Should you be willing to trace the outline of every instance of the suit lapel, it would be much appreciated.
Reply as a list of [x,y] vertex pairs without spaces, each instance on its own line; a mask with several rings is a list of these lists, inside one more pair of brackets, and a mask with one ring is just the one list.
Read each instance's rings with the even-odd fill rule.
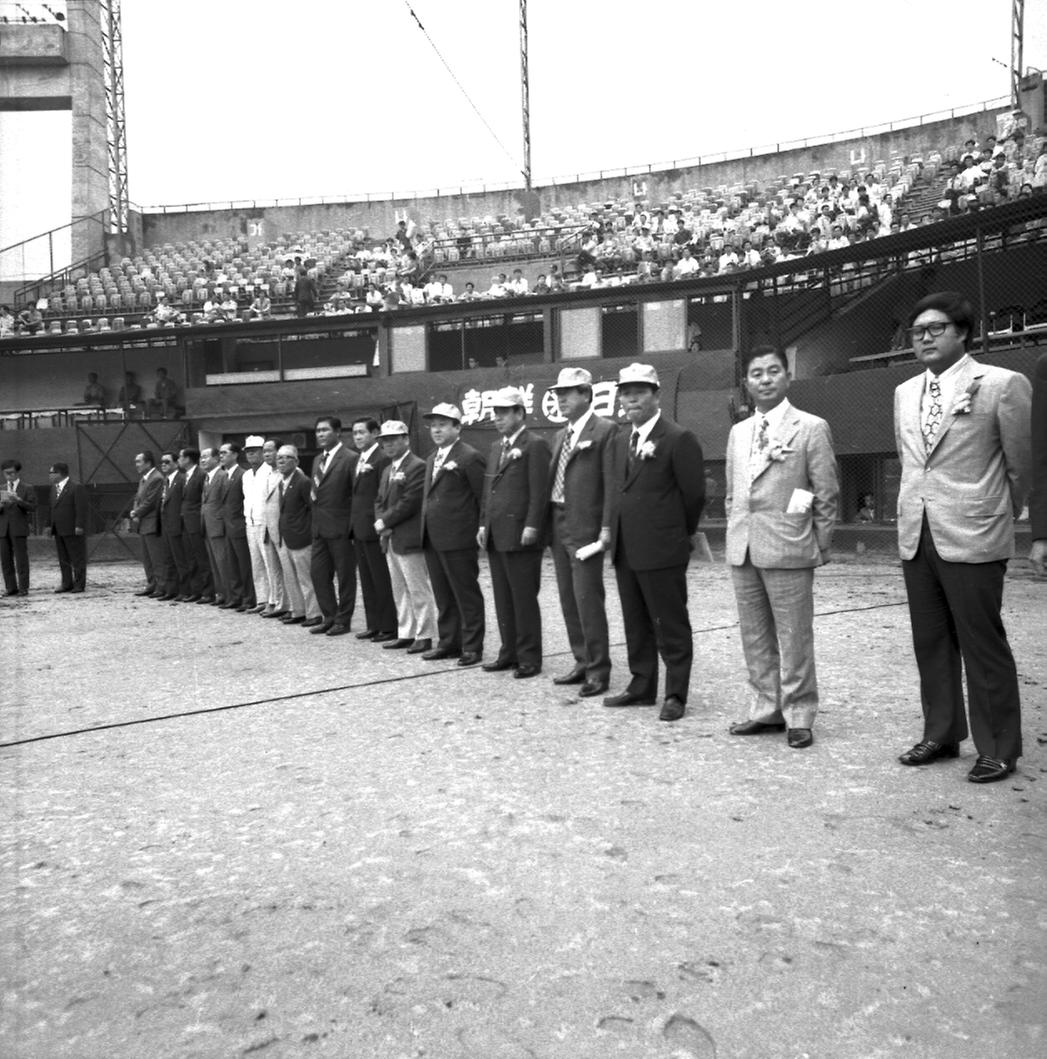
[[[629,466],[629,455],[632,433],[631,429],[623,437],[627,464],[627,474],[622,489],[628,489],[639,475],[645,460],[638,452],[636,458],[631,461],[633,465]],[[665,432],[663,415],[659,417],[644,443],[650,443],[657,447]]]
[[[942,419],[930,449],[925,452],[928,461],[934,453],[956,418],[954,410],[975,379],[980,379],[984,373],[981,366],[971,361],[957,378],[950,401],[950,407],[942,409]],[[920,434],[922,443],[922,432],[919,417],[919,405],[918,408],[918,430]]]
[[[755,469],[752,475],[752,482],[756,481],[767,469],[773,463],[770,454],[775,447],[787,448],[795,438],[800,428],[800,421],[794,410],[790,407],[783,417],[777,429],[769,435],[767,447],[763,455],[763,460],[761,465]],[[752,426],[749,433],[749,451],[751,452],[757,416],[751,417]]]

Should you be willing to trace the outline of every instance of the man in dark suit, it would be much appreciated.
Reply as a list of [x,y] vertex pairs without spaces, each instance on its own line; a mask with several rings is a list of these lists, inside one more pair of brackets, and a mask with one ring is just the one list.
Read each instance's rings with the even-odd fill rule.
[[311,481],[298,467],[298,451],[295,446],[283,445],[277,450],[275,462],[278,480],[279,514],[277,529],[274,539],[281,565],[288,612],[279,619],[285,624],[299,624],[310,629],[323,624],[323,617],[315,595],[310,574],[312,535],[312,520]]
[[226,542],[226,580],[228,595],[220,609],[234,609],[241,613],[254,613],[264,609],[264,604],[259,608],[254,595],[254,585],[247,534],[247,526],[244,508],[243,478],[245,473],[239,462],[241,448],[237,443],[225,442],[219,447],[219,459],[226,476],[226,484],[222,501],[222,513]]
[[600,696],[608,689],[611,666],[603,573],[604,551],[609,545],[613,470],[613,442],[617,426],[595,415],[592,409],[592,375],[584,368],[563,368],[553,389],[566,426],[556,435],[550,469],[551,547],[563,616],[575,664],[570,671],[554,679],[554,685],[580,684],[580,697]]
[[669,419],[660,411],[660,382],[653,366],[635,363],[619,371],[618,398],[632,429],[621,429],[614,443],[615,493],[612,516],[612,550],[626,633],[627,653],[632,679],[624,693],[604,699],[604,706],[654,705],[657,695],[659,654],[666,665],[665,698],[659,719],[672,722],[683,716],[687,700],[693,654],[692,631],[688,612],[686,575],[693,538],[704,503],[704,469],[702,451],[694,435]]
[[426,462],[410,452],[409,428],[402,421],[388,420],[381,427],[379,437],[384,452],[390,461],[382,474],[375,504],[375,530],[379,535],[389,567],[398,619],[398,637],[382,646],[384,650],[406,649],[409,653],[422,654],[432,649],[432,641],[437,632],[437,615],[422,548],[421,513]]
[[369,417],[356,420],[352,425],[353,442],[359,457],[354,471],[351,522],[351,532],[365,613],[366,628],[356,635],[357,639],[383,643],[397,638],[397,618],[388,565],[374,527],[374,507],[382,472],[389,462],[378,441],[380,427],[375,419]]
[[51,492],[50,499],[51,513],[50,532],[54,538],[60,570],[61,582],[55,593],[81,593],[85,591],[87,562],[86,539],[88,508],[87,491],[83,485],[70,481],[68,465],[62,462],[55,462],[50,469]]
[[955,758],[969,729],[964,707],[963,670],[966,676],[970,728],[978,757],[967,779],[978,784],[999,781],[1013,771],[1022,751],[1019,679],[1000,613],[1007,562],[1014,554],[1014,520],[1023,508],[1029,486],[1031,386],[1024,374],[975,362],[968,354],[976,321],[970,304],[959,292],[938,292],[918,301],[909,320],[912,349],[927,370],[903,383],[895,390],[894,423],[901,468],[898,504],[898,536],[920,683],[923,718],[923,738],[898,758],[903,765],[920,766],[941,758]]
[[3,481],[0,485],[0,562],[2,566],[6,596],[27,596],[29,591],[29,565],[27,541],[31,519],[36,506],[36,496],[34,488],[20,478],[21,465],[18,460],[9,459],[2,462]]
[[163,479],[161,497],[161,541],[163,554],[164,574],[162,585],[164,592],[160,599],[183,601],[189,597],[188,561],[183,533],[181,512],[184,484],[184,479],[178,467],[176,454],[171,451],[161,453],[160,470]]
[[212,602],[215,594],[202,523],[202,498],[205,473],[199,466],[200,454],[196,448],[182,448],[178,455],[178,464],[183,479],[181,509],[182,535],[188,567],[189,597],[185,602],[207,603]]
[[488,550],[494,596],[501,643],[497,658],[483,667],[490,673],[514,668],[516,678],[532,678],[541,672],[543,655],[541,612],[538,602],[544,529],[549,493],[549,447],[545,441],[525,428],[526,408],[523,391],[511,386],[499,390],[492,400],[495,427],[502,438],[493,444],[488,457],[478,539],[479,546]]
[[164,594],[158,576],[162,569],[163,560],[161,539],[160,508],[162,489],[162,478],[155,465],[155,459],[151,451],[145,450],[135,455],[135,467],[140,479],[130,514],[131,521],[142,541],[142,559],[147,587],[134,593],[137,596],[159,596]]
[[226,582],[227,548],[222,510],[227,479],[219,461],[218,449],[206,448],[201,452],[200,469],[204,475],[201,499],[201,510],[202,524],[210,568],[211,579],[214,589],[213,605],[220,606],[228,597],[229,590]]
[[460,667],[478,664],[482,659],[485,630],[485,604],[478,580],[479,569],[477,543],[480,505],[482,500],[485,462],[480,453],[460,440],[462,413],[454,404],[437,404],[425,417],[436,449],[427,457],[422,506],[422,539],[429,577],[437,607],[438,640],[436,646],[421,656],[427,661],[456,658]]
[[[313,537],[310,570],[314,590],[322,612],[323,622],[310,630],[312,634],[343,635],[349,632],[355,606],[356,586],[355,556],[351,539],[353,482],[358,455],[348,450],[341,440],[341,420],[334,416],[321,416],[316,420],[315,433],[319,454],[312,469],[312,523]],[[336,598],[333,582],[337,575],[338,593]]]
[[1031,414],[1032,460],[1032,480],[1030,500],[1030,515],[1032,542],[1030,558],[1039,575],[1047,574],[1047,353],[1038,358],[1035,372]]

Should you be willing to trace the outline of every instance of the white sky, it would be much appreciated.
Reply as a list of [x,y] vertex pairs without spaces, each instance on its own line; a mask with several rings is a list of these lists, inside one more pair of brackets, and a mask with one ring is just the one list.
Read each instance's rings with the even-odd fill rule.
[[[288,197],[433,188],[468,183],[522,183],[517,0],[411,0],[411,5],[456,74],[513,158],[507,157],[470,108],[401,0],[223,0],[184,0],[173,6],[150,0],[122,0],[130,194],[141,205],[224,199]],[[532,166],[536,184],[552,176],[663,161],[872,125],[1008,94],[1009,62],[1011,0],[986,0],[951,8],[926,0],[880,0],[875,4],[787,4],[774,0],[729,3],[707,0],[529,0]],[[1027,2],[1025,64],[1047,68],[1047,2]]]

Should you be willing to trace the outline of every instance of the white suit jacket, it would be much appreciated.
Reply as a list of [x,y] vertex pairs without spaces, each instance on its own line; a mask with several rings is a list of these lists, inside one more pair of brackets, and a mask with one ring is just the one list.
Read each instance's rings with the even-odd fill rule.
[[[822,564],[822,552],[829,550],[838,504],[839,486],[829,424],[820,418],[791,407],[787,409],[777,430],[770,436],[764,459],[750,482],[750,456],[757,416],[733,426],[727,444],[727,474],[725,504],[727,512],[726,557],[730,565],[743,565],[747,554],[752,565],[763,568],[806,568]],[[796,489],[815,494],[808,510],[792,514],[787,511]]]
[[956,380],[951,406],[943,409],[943,418],[929,454],[922,434],[921,405],[925,384],[925,372],[903,383],[895,390],[894,417],[896,443],[902,467],[898,506],[899,549],[902,559],[911,559],[917,550],[925,514],[938,554],[947,561],[977,563],[1008,559],[1014,555],[1014,518],[1021,512],[1028,492],[1031,469],[1030,425],[1031,385],[1025,375],[972,361]]

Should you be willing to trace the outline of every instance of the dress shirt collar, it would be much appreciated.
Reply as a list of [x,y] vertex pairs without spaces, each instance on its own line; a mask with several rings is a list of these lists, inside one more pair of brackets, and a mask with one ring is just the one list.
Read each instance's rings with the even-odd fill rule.
[[334,454],[342,448],[342,442],[340,441],[329,450],[325,450],[323,454],[325,458],[325,467],[330,461]]
[[373,455],[379,447],[378,442],[375,442],[367,449],[361,452],[359,458],[360,463],[370,463]]
[[638,435],[636,447],[642,446],[648,439],[654,427],[659,420],[661,414],[659,409],[650,419],[638,427],[633,427],[633,432]]
[[216,467],[207,472],[207,479],[208,483],[211,483],[218,472],[222,468]]
[[167,476],[168,484],[173,485],[178,473],[179,473],[177,469]]
[[12,492],[16,492],[20,483],[20,479],[16,478],[8,484],[5,488]]
[[522,425],[514,434],[508,437],[503,437],[503,448],[507,450],[512,448],[516,443],[521,433],[526,429],[526,425]]
[[957,362],[936,376],[928,369],[925,373],[924,395],[927,399],[931,381],[937,380],[941,388],[941,404],[943,409],[951,408],[953,394],[956,384],[960,376],[972,362],[970,355],[965,353]]
[[594,414],[593,409],[590,407],[578,420],[573,423],[568,423],[567,428],[568,432],[571,436],[571,442],[572,446],[576,443],[578,438],[585,427]]
[[754,430],[758,430],[759,419],[762,417],[766,418],[768,422],[768,436],[772,436],[778,431],[785,416],[792,407],[787,398],[784,398],[779,404],[765,413],[761,412],[757,410],[754,416]]
[[391,464],[393,472],[399,472],[404,461],[410,453],[409,448],[402,456]]

